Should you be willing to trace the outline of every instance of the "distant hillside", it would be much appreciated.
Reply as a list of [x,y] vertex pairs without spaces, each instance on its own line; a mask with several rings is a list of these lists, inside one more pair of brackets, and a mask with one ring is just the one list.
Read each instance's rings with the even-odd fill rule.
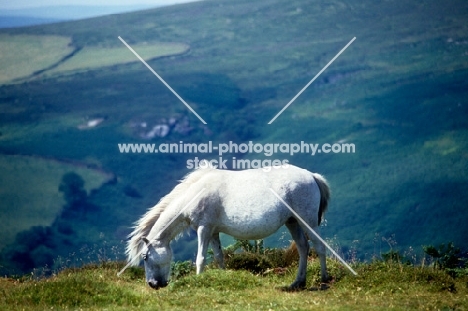
[[28,26],[44,24],[53,23],[57,22],[62,21],[61,19],[49,18],[45,18],[26,16],[14,16],[2,15],[4,16],[0,16],[0,28],[11,28]]
[[[46,202],[62,195],[47,174],[41,173],[34,187],[49,194],[31,215],[15,214],[24,185],[14,176],[34,174],[32,166],[11,168],[0,180],[12,190],[0,192],[0,208],[10,211],[10,217],[22,217],[32,225],[43,225],[20,234],[16,241],[11,237],[3,253],[3,259],[14,266],[15,259],[29,258],[24,267],[53,263],[53,258],[70,254],[93,245],[116,246],[122,255],[124,241],[134,221],[172,189],[188,171],[186,161],[199,157],[218,159],[218,154],[120,154],[117,143],[128,143],[242,143],[354,143],[356,153],[284,154],[224,154],[230,165],[233,159],[284,160],[326,176],[332,188],[332,200],[322,230],[324,237],[346,257],[355,248],[362,257],[369,258],[391,248],[399,248],[403,252],[425,245],[452,241],[463,249],[468,249],[468,194],[465,190],[468,182],[468,81],[468,4],[462,0],[413,2],[271,0],[251,1],[221,1],[200,2],[55,24],[0,30],[0,61],[0,153],[6,167],[13,156],[28,156],[68,163],[69,171],[76,171],[76,165],[110,173],[116,177],[82,197],[83,205],[70,212],[66,206],[45,226],[40,206],[57,206]],[[141,53],[150,66],[168,82],[208,123],[203,125],[119,40],[119,36]],[[358,38],[273,124],[267,124],[353,37]],[[192,233],[173,245],[178,259],[193,259],[196,244]],[[282,230],[265,242],[272,246],[286,244],[290,238]],[[47,161],[37,161],[38,173],[47,168]],[[39,232],[42,238],[36,242],[27,238]],[[161,127],[168,128],[167,135],[155,135]],[[92,184],[88,175],[82,177],[85,186]]]

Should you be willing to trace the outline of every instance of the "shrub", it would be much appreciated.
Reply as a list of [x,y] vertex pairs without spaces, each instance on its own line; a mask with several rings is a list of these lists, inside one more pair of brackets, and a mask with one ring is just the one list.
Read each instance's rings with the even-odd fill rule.
[[273,267],[272,262],[264,255],[255,253],[243,252],[244,253],[232,254],[227,257],[226,264],[227,269],[240,270],[246,270],[255,273],[262,273],[269,269]]
[[294,241],[288,249],[272,249],[263,247],[263,240],[255,241],[253,243],[246,240],[237,240],[234,244],[226,248],[224,251],[226,267],[230,269],[239,270],[246,270],[255,273],[262,273],[272,268],[286,268],[297,262],[299,257]]
[[173,262],[171,265],[171,277],[176,280],[191,273],[194,269],[194,267],[191,261],[179,261],[177,262]]
[[459,248],[455,247],[453,242],[450,242],[446,245],[441,243],[437,248],[431,245],[427,246],[423,246],[424,252],[431,257],[434,261],[434,267],[444,270],[448,273],[453,277],[458,277],[468,275],[468,270],[466,266],[467,259],[463,257],[461,250]]
[[451,242],[446,245],[441,243],[437,248],[431,245],[427,246],[423,246],[424,252],[435,260],[434,265],[441,269],[451,269],[459,267],[463,264],[461,257],[461,250],[454,246],[453,242]]

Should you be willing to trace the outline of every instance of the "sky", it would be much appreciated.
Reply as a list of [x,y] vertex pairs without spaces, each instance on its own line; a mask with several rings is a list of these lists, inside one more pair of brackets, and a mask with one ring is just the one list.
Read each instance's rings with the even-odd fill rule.
[[0,0],[0,15],[2,10],[20,9],[36,7],[80,5],[93,6],[157,6],[188,2],[194,1],[196,0]]

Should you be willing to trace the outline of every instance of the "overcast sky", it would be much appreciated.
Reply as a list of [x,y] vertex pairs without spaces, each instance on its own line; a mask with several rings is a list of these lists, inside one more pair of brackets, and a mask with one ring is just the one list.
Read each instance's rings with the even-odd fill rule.
[[18,9],[35,7],[54,6],[82,5],[97,6],[143,6],[141,5],[149,6],[153,6],[167,5],[186,2],[197,1],[195,0],[0,0],[0,15],[2,9]]

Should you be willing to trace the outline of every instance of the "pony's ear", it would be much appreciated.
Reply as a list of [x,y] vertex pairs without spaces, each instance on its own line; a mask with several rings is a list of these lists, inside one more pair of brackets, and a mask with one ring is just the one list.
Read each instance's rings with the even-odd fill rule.
[[147,246],[150,244],[149,240],[145,237],[140,238],[144,241]]

